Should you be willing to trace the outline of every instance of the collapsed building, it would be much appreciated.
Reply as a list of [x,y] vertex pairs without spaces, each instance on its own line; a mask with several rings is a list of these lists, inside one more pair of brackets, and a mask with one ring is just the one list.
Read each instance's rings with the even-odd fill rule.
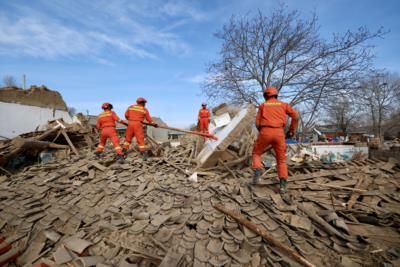
[[0,128],[0,139],[6,139],[13,138],[21,134],[39,130],[42,125],[46,125],[49,120],[59,119],[62,118],[66,123],[71,123],[72,119],[68,112],[68,108],[61,96],[58,92],[49,90],[47,87],[43,86],[39,87],[35,86],[31,86],[29,89],[25,90],[15,87],[10,87],[0,88],[0,124],[5,126]]
[[[399,191],[400,163],[392,158],[387,161],[357,157],[345,160],[326,162],[304,152],[305,147],[301,144],[290,145],[288,151],[290,201],[283,199],[277,191],[276,173],[271,154],[265,156],[264,161],[266,167],[259,186],[248,185],[253,173],[250,167],[251,150],[256,134],[253,125],[255,109],[252,105],[232,110],[226,104],[214,109],[214,126],[218,141],[206,141],[202,138],[188,135],[180,137],[180,145],[175,147],[147,140],[147,147],[154,155],[147,161],[143,161],[134,147],[123,164],[117,163],[111,152],[99,162],[92,154],[97,141],[96,131],[82,118],[80,124],[69,124],[60,120],[51,121],[46,130],[27,134],[1,143],[0,210],[0,264],[30,265],[40,262],[49,266],[310,266],[397,266],[400,261],[400,205]],[[34,142],[37,155],[45,148],[51,151],[64,151],[65,155],[55,154],[53,160],[32,164],[16,170],[7,168],[6,163],[30,151]]]

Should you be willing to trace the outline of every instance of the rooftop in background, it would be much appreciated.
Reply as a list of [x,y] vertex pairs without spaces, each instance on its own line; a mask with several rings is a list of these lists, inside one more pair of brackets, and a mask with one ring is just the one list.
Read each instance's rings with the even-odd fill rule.
[[30,88],[25,90],[21,88],[15,87],[4,87],[0,88],[0,102],[11,103],[15,103],[25,105],[40,107],[55,109],[59,110],[68,111],[67,106],[59,92],[53,91],[42,85],[39,87],[35,86],[31,86]]
[[[317,125],[315,128],[319,131],[323,133],[340,133],[343,131],[340,129],[335,125]],[[353,128],[349,128],[347,131],[348,134],[366,134],[370,132],[369,127],[352,127]]]

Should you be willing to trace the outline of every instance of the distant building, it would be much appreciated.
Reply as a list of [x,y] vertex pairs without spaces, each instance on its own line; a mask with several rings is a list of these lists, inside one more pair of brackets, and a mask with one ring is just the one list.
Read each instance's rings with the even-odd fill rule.
[[13,138],[21,134],[34,131],[39,130],[46,125],[48,121],[56,119],[63,119],[64,122],[71,123],[72,119],[68,112],[68,108],[59,92],[50,90],[44,86],[39,87],[35,86],[31,86],[29,89],[25,90],[15,87],[8,87],[0,88],[0,139]]
[[369,133],[368,127],[349,128],[347,131],[346,137],[344,133],[344,132],[335,125],[320,125],[315,127],[318,131],[319,131],[328,139],[339,139],[341,136],[343,140],[354,142],[366,142],[371,135],[367,133]]

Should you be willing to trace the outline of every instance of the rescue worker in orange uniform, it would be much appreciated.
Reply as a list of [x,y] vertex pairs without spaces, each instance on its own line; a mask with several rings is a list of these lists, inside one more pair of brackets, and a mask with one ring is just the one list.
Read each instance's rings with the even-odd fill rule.
[[198,116],[198,127],[200,132],[208,133],[209,132],[208,130],[210,119],[210,113],[208,109],[207,110],[207,105],[206,103],[202,103],[202,107],[199,111]]
[[124,151],[128,150],[134,136],[136,140],[143,159],[147,160],[147,154],[145,151],[145,136],[143,126],[144,119],[145,120],[154,127],[158,127],[158,125],[152,121],[152,119],[145,105],[147,102],[147,100],[141,97],[139,97],[134,105],[129,106],[125,113],[125,117],[128,121],[128,126],[126,131],[125,140],[123,147]]
[[265,102],[260,105],[258,111],[256,119],[256,126],[259,131],[258,137],[254,145],[252,155],[253,166],[254,171],[253,184],[257,184],[261,175],[262,161],[261,157],[267,147],[271,145],[275,152],[278,176],[280,180],[280,191],[282,194],[286,192],[288,175],[288,170],[286,162],[286,148],[284,128],[287,120],[287,115],[292,118],[289,129],[286,134],[286,137],[290,137],[294,136],[298,123],[298,113],[288,104],[277,99],[278,95],[278,90],[274,87],[269,87],[264,90]]
[[117,154],[117,160],[122,160],[124,159],[122,150],[119,143],[119,139],[116,130],[116,122],[121,122],[120,118],[116,114],[113,110],[112,112],[113,106],[109,103],[103,103],[102,106],[103,112],[99,114],[97,119],[96,126],[101,131],[100,136],[100,141],[95,153],[97,157],[101,156],[104,150],[107,140],[110,139],[114,146]]

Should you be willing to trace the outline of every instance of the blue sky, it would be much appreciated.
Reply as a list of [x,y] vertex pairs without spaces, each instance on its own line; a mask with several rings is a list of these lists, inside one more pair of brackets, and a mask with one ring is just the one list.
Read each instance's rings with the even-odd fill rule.
[[[182,127],[194,123],[201,103],[207,99],[201,94],[200,84],[205,76],[207,64],[217,59],[221,43],[212,35],[227,22],[232,14],[241,15],[254,13],[258,9],[267,14],[282,1],[257,0],[205,0],[201,1],[181,0],[102,0],[96,1],[70,0],[0,0],[0,79],[5,75],[13,75],[21,83],[22,74],[27,74],[27,84],[45,85],[62,93],[67,104],[85,113],[96,114],[100,112],[100,104],[106,101],[113,103],[117,113],[122,116],[127,106],[133,103],[139,95],[148,99],[148,107],[152,116],[159,116],[170,125]],[[329,39],[332,33],[344,33],[347,29],[354,30],[361,26],[366,26],[371,30],[375,30],[382,26],[391,32],[384,38],[374,41],[376,55],[375,66],[400,73],[400,1],[394,0],[324,0],[291,0],[283,2],[291,9],[298,9],[306,18],[315,10],[319,18],[320,32],[323,37]]]

